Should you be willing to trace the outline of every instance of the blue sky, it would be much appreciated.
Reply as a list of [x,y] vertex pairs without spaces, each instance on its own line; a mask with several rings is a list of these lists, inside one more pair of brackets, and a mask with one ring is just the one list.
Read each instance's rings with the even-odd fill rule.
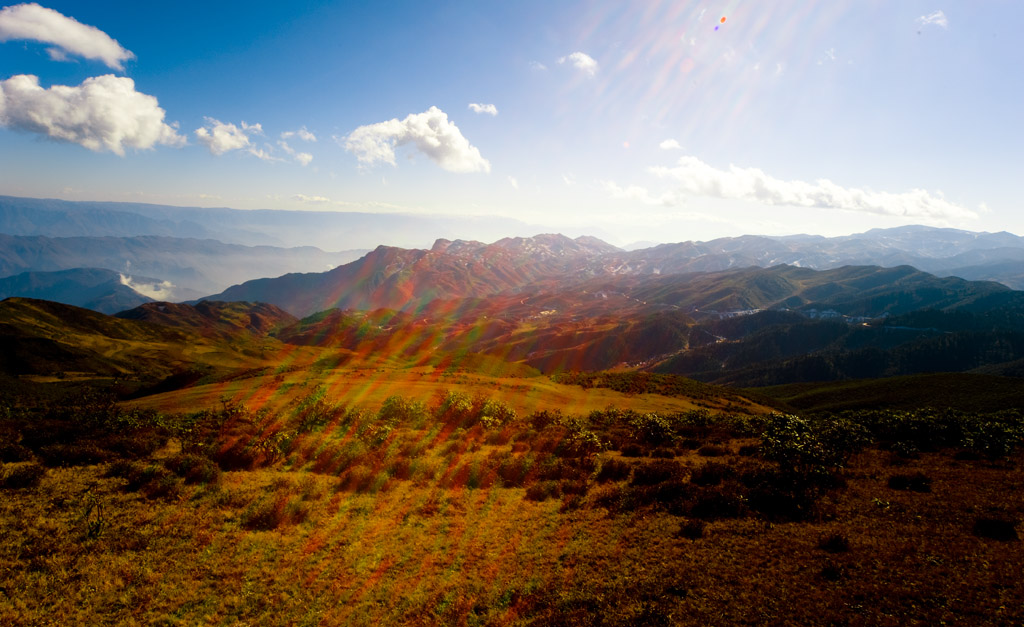
[[138,201],[188,206],[503,215],[537,225],[538,232],[592,233],[616,243],[702,239],[747,233],[843,235],[876,227],[921,224],[1024,234],[1019,185],[1024,178],[1024,126],[1018,116],[1024,96],[1024,4],[1017,2],[884,1],[526,2],[43,2],[42,6],[3,4],[0,28],[0,194],[81,200]]

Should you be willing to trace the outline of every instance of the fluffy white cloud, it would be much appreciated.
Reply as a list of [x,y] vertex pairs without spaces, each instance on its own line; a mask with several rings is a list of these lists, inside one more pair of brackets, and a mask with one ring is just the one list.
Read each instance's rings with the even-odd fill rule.
[[476,113],[480,114],[485,113],[494,116],[498,115],[498,110],[494,104],[486,104],[470,103],[468,106],[470,110]]
[[514,177],[510,175],[507,178],[508,181],[513,188],[517,190],[519,189],[519,185],[518,180]]
[[224,123],[214,118],[205,117],[206,125],[193,131],[200,143],[205,144],[213,155],[219,156],[231,151],[243,149],[260,159],[271,161],[275,160],[270,152],[254,145],[251,141],[250,136],[263,134],[262,126],[258,123],[250,125],[243,121],[240,128],[232,123]]
[[597,61],[585,53],[577,51],[559,59],[559,64],[570,63],[577,69],[582,71],[590,76],[594,76],[598,70],[598,65]]
[[360,163],[371,166],[379,162],[395,165],[395,147],[410,143],[445,170],[458,173],[490,171],[490,163],[481,156],[478,149],[470,144],[455,124],[449,121],[446,113],[436,107],[432,107],[425,112],[409,115],[403,120],[393,119],[383,122],[358,127],[345,137],[335,138],[346,150],[355,154]]
[[825,179],[820,179],[813,183],[802,181],[786,181],[775,178],[756,168],[741,168],[731,165],[728,170],[719,170],[692,156],[683,156],[674,167],[654,167],[649,170],[656,175],[673,180],[682,191],[705,196],[753,201],[771,205],[785,205],[833,209],[936,220],[977,217],[977,213],[920,189],[902,193],[876,192],[854,188],[845,188]]
[[681,203],[681,199],[678,194],[671,192],[667,192],[658,196],[654,196],[644,187],[633,185],[624,188],[612,181],[599,181],[602,187],[613,199],[622,200],[634,201],[649,205],[668,206],[673,206]]
[[40,87],[38,76],[17,75],[0,82],[0,126],[44,135],[53,139],[75,143],[94,151],[108,150],[122,156],[127,148],[148,149],[157,144],[179,146],[186,142],[175,129],[164,122],[165,113],[155,97],[135,91],[135,83],[131,78],[106,75],[89,78],[77,86],[54,85],[47,89]]
[[663,150],[675,150],[682,149],[682,147],[677,140],[673,139],[666,139],[659,143],[659,148]]
[[304,126],[296,131],[288,131],[281,133],[281,138],[286,140],[295,137],[297,137],[302,140],[310,142],[317,142],[317,137]]
[[948,28],[948,21],[942,10],[938,10],[926,16],[921,16],[916,20],[921,26],[936,25],[944,29]]
[[124,48],[115,40],[102,31],[92,26],[85,25],[52,9],[46,8],[34,3],[26,3],[7,7],[0,11],[0,42],[12,40],[32,40],[52,44],[59,48],[47,51],[54,60],[64,60],[67,53],[101,61],[112,68],[123,72],[123,61],[134,58],[134,54]]

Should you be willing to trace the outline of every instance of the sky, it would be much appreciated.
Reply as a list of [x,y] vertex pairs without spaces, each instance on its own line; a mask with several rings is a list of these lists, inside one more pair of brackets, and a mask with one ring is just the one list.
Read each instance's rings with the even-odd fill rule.
[[1023,234],[1024,128],[1019,112],[1024,98],[1024,2],[879,0],[686,2],[394,1],[191,2],[80,1],[0,4],[0,194],[73,200],[127,201],[202,207],[506,216],[537,226],[537,232],[596,235],[616,244],[701,240],[745,234],[817,234],[833,236],[910,224]]

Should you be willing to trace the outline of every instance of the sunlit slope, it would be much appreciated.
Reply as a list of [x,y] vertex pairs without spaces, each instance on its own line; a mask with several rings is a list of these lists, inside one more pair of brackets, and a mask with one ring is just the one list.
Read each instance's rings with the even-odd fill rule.
[[461,392],[473,397],[484,397],[504,401],[524,415],[541,410],[558,410],[566,413],[583,414],[613,406],[643,412],[672,412],[705,409],[712,412],[763,414],[773,410],[767,403],[752,400],[741,393],[724,393],[714,387],[693,382],[700,389],[692,394],[667,395],[648,393],[626,393],[604,388],[557,383],[544,376],[494,376],[463,371],[430,367],[396,368],[357,366],[326,370],[313,369],[274,373],[191,387],[134,400],[131,404],[166,412],[192,411],[201,408],[219,408],[226,402],[240,403],[253,410],[264,409],[278,411],[307,395],[318,386],[324,386],[331,398],[345,405],[367,408],[379,407],[386,398],[396,395],[431,403],[449,390]]
[[240,334],[230,341],[201,335],[201,329],[176,328],[108,316],[84,309],[41,300],[11,298],[0,302],[0,341],[4,347],[2,362],[5,373],[19,375],[53,375],[63,373],[75,373],[79,376],[109,376],[141,381],[157,380],[185,370],[230,371],[293,361],[312,362],[315,356],[296,347],[286,347],[282,352],[280,343],[270,338]]

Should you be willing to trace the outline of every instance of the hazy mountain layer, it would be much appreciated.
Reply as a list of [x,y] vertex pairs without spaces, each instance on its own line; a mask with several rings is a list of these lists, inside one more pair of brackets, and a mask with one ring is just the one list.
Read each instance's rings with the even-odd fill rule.
[[[161,300],[189,300],[249,279],[297,271],[326,270],[359,257],[364,251],[326,252],[313,247],[283,248],[264,246],[253,247],[222,243],[218,241],[156,236],[120,237],[68,237],[14,236],[0,234],[0,276],[8,276],[24,272],[48,272],[78,268],[102,268],[124,274],[129,280],[141,275],[172,283],[149,296]],[[28,293],[10,295],[33,296]]]
[[[127,285],[122,274],[110,270],[93,268],[80,268],[53,272],[28,272],[0,279],[0,299],[16,296],[54,301],[77,306],[108,314],[135,307],[153,300]],[[134,277],[135,284],[158,288],[162,282],[142,277]]]

